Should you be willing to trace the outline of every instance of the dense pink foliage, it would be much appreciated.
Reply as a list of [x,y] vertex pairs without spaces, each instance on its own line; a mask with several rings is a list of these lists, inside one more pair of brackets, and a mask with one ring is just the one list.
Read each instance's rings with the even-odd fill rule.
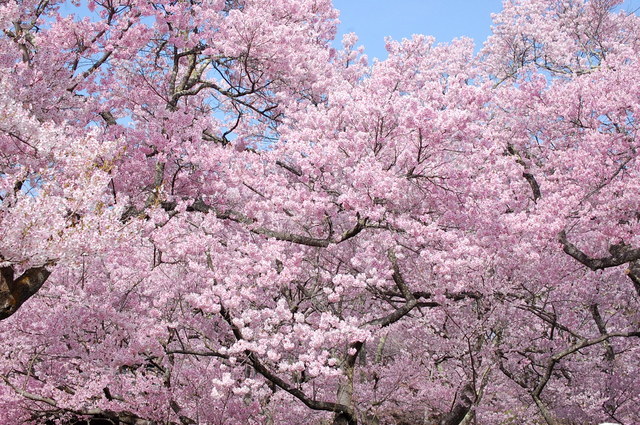
[[73,6],[50,0],[4,0],[0,6],[0,272],[17,274],[46,267],[51,273],[36,294],[0,323],[0,424],[41,423],[103,417],[129,424],[550,424],[640,423],[640,314],[640,173],[637,120],[640,115],[640,18],[614,10],[618,0],[507,0],[484,47],[476,54],[471,39],[436,45],[430,36],[387,42],[388,59],[369,64],[354,35],[346,35],[342,51],[331,48],[339,15],[329,0],[92,0],[81,7],[87,17],[72,15]]

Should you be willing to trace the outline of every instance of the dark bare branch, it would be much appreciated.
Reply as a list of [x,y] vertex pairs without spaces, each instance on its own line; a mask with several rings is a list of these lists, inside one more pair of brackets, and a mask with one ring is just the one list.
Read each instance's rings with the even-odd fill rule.
[[559,233],[559,240],[563,246],[563,251],[592,270],[598,270],[618,266],[627,263],[635,261],[640,259],[640,249],[635,249],[625,245],[615,245],[610,248],[610,256],[598,258],[591,258],[569,241],[564,230]]
[[[280,240],[308,246],[325,248],[332,244],[338,244],[357,236],[360,232],[366,228],[368,218],[361,218],[357,214],[357,222],[353,227],[346,231],[339,237],[335,239],[331,238],[316,238],[284,231],[280,231],[269,229],[265,227],[257,227],[249,230],[253,233]],[[195,211],[205,213],[214,212],[219,219],[228,220],[248,225],[254,224],[254,220],[237,211],[231,210],[216,210],[200,199],[199,198],[186,207],[186,211],[191,212]],[[161,207],[171,214],[175,214],[176,202],[162,202]],[[137,215],[141,212],[126,212],[127,218]]]
[[625,272],[632,282],[634,286],[636,292],[640,297],[640,261],[631,261],[628,268]]
[[[254,369],[270,382],[295,397],[308,407],[314,410],[319,410],[333,412],[347,416],[350,420],[350,422],[355,423],[353,410],[347,406],[338,403],[319,401],[308,397],[304,392],[290,384],[270,370],[261,362],[256,354],[250,350],[245,350],[245,354],[250,362]],[[239,328],[233,324],[232,318],[229,312],[226,308],[222,307],[220,313],[231,329],[234,335],[237,340],[242,340],[243,336]]]
[[[602,336],[608,334],[605,323],[601,315],[597,304],[592,304],[589,309],[599,331]],[[612,362],[615,358],[615,353],[613,347],[608,339],[607,341],[604,341],[605,349],[606,349],[605,358],[608,362]]]
[[516,162],[524,168],[523,174],[522,174],[529,184],[531,188],[534,202],[541,198],[541,193],[540,186],[534,175],[530,172],[530,168],[523,158],[520,152],[512,145],[508,145],[507,152],[511,155],[516,157]]
[[108,126],[116,125],[117,123],[116,119],[110,111],[106,111],[98,113]]
[[621,337],[640,337],[640,331],[634,331],[632,332],[615,332],[602,335],[601,336],[589,339],[583,339],[562,351],[559,352],[551,356],[544,373],[535,389],[533,390],[532,394],[535,398],[539,396],[551,377],[554,369],[558,362],[564,358],[584,348],[602,343],[612,338]]
[[300,177],[302,176],[302,172],[293,166],[285,163],[285,162],[278,160],[277,159],[276,164],[279,166],[283,168],[297,176]]
[[397,258],[393,250],[388,250],[388,257],[392,265],[393,271],[392,277],[402,296],[406,301],[406,303],[396,310],[385,316],[365,323],[365,325],[378,325],[384,327],[396,322],[413,310],[418,305],[418,301],[407,285],[401,272],[399,267]]
[[198,357],[216,357],[228,360],[229,356],[215,351],[200,351],[184,349],[172,349],[164,351],[168,354],[175,354],[192,355]]
[[459,425],[464,419],[473,405],[476,396],[472,383],[468,383],[462,387],[462,388],[456,396],[456,400],[453,407],[450,412],[442,416],[437,425]]

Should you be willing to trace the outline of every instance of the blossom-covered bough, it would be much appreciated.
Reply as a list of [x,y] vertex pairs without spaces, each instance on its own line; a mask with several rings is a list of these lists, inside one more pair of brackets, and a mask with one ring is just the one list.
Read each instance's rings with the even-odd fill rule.
[[73,423],[94,418],[124,424],[467,424],[545,423],[549,425],[639,422],[640,259],[637,117],[640,112],[640,20],[611,0],[509,0],[494,18],[494,31],[478,55],[468,38],[438,45],[430,36],[387,42],[388,59],[369,64],[354,35],[345,36],[342,51],[331,48],[339,16],[329,0],[91,1],[77,5],[53,1],[13,0],[0,3],[0,388],[0,423]]

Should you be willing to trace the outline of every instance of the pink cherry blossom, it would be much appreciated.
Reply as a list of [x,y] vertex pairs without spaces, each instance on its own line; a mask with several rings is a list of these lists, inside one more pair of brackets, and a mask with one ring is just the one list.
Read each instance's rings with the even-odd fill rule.
[[640,113],[640,20],[636,15],[617,11],[618,0],[509,0],[494,18],[493,33],[477,54],[472,40],[462,38],[443,45],[426,36],[386,41],[389,59],[370,63],[355,33],[344,36],[342,50],[331,48],[340,15],[329,0],[87,1],[74,16],[68,3],[56,1],[12,0],[0,4],[0,382],[0,425],[76,422],[102,418],[121,424],[469,424],[544,423],[549,424],[639,423],[640,183],[637,118]]

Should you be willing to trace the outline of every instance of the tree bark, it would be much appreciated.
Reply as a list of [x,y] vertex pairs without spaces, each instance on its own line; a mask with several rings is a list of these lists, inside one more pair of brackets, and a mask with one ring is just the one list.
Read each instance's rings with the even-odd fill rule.
[[12,266],[8,266],[0,268],[0,320],[4,320],[12,315],[32,296],[39,290],[51,274],[44,266],[29,269],[16,279],[14,279],[14,270]]

